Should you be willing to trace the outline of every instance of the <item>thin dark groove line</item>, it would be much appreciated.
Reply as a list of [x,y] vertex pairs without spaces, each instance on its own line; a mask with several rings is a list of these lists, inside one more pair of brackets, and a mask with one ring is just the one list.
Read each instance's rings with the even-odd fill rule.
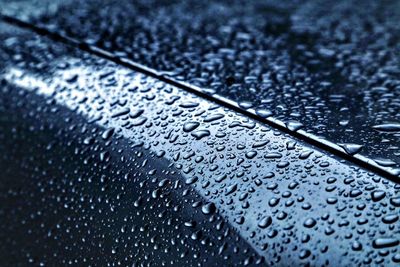
[[373,172],[395,183],[400,183],[399,177],[388,170],[372,162],[372,160],[360,155],[354,156],[348,154],[337,145],[329,141],[318,138],[304,131],[291,131],[286,127],[284,122],[275,119],[271,117],[265,118],[260,117],[253,110],[246,110],[240,107],[234,102],[221,96],[207,94],[199,88],[189,84],[175,80],[165,76],[161,73],[157,71],[132,61],[126,59],[120,58],[109,52],[100,48],[91,46],[69,37],[29,23],[6,15],[0,14],[0,19],[5,22],[34,32],[40,35],[48,37],[55,41],[75,47],[89,53],[111,61],[117,64],[131,69],[135,71],[149,76],[174,86],[185,91],[189,92],[209,101],[213,102],[239,113],[258,122],[269,126],[307,143],[333,155],[337,156],[371,172]]

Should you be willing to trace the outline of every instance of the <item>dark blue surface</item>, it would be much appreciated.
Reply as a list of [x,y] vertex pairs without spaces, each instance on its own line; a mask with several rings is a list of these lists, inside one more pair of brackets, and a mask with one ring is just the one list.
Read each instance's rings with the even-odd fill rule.
[[331,156],[278,131],[160,81],[105,60],[5,24],[1,24],[1,37],[4,41],[0,46],[1,67],[0,138],[1,155],[0,224],[0,260],[2,265],[24,265],[30,263],[48,265],[148,265],[255,265],[317,265],[350,266],[362,264],[395,265],[399,257],[399,186],[380,177]]
[[[363,265],[396,266],[400,263],[400,188],[398,184],[296,138],[309,132],[323,135],[352,157],[365,155],[376,160],[372,163],[396,174],[398,132],[398,4],[394,1],[356,3],[352,2],[309,1],[300,4],[292,1],[268,2],[237,2],[111,1],[7,1],[0,12],[30,22],[25,25],[11,19],[6,20],[27,29],[0,23],[0,150],[4,152],[0,157],[0,265],[61,265],[196,266],[267,265],[356,266]],[[239,108],[253,112],[289,129],[282,132],[264,124]],[[212,96],[203,98],[186,91],[182,81]],[[64,35],[57,37],[33,25]],[[34,31],[54,37],[50,38],[37,35]],[[172,76],[172,81],[159,75]]]

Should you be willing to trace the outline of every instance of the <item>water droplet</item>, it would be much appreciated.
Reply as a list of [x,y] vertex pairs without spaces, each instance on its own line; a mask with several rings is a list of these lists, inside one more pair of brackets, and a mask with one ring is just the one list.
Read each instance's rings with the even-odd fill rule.
[[394,238],[388,237],[383,237],[381,238],[375,239],[372,244],[374,248],[384,248],[396,246],[399,244],[399,240]]
[[227,187],[225,195],[229,195],[233,193],[237,190],[237,184],[234,184],[232,185],[228,187]]
[[179,106],[183,108],[194,108],[198,106],[199,104],[200,103],[192,102],[188,101],[188,102],[181,103]]
[[387,224],[391,224],[396,222],[397,220],[398,222],[399,216],[395,214],[391,214],[384,216],[382,219],[383,222]]
[[102,139],[107,140],[112,136],[114,132],[114,128],[110,128],[106,130],[105,130],[102,135]]
[[208,203],[204,205],[203,204],[201,211],[202,209],[202,213],[207,215],[212,214],[216,211],[216,207],[214,203]]
[[347,154],[352,155],[359,153],[362,150],[363,146],[361,145],[348,143],[344,143],[339,145],[344,149]]
[[374,190],[371,194],[371,197],[374,202],[380,201],[381,200],[386,196],[386,192],[379,190],[375,191]]
[[115,118],[126,115],[127,114],[131,111],[130,110],[127,106],[126,108],[121,109],[115,112],[110,116],[113,118]]
[[269,215],[268,217],[263,218],[258,224],[259,227],[263,229],[264,229],[271,225],[272,223],[272,219]]
[[257,151],[250,151],[248,152],[247,152],[245,156],[247,157],[245,158],[252,159],[257,155]]
[[224,117],[224,115],[220,113],[216,113],[218,114],[213,114],[208,116],[204,118],[204,122],[212,122],[220,119]]
[[197,139],[198,140],[199,140],[210,135],[210,131],[208,130],[204,130],[204,129],[202,130],[198,130],[194,132],[191,133],[191,135]]
[[263,118],[265,118],[269,117],[273,115],[272,111],[264,109],[257,109],[256,112],[257,115]]
[[183,126],[183,131],[186,132],[190,132],[196,129],[200,124],[199,122],[194,122],[195,121],[191,122],[186,122]]
[[314,227],[316,224],[317,223],[315,219],[311,218],[309,218],[305,220],[303,224],[305,227],[310,228]]
[[304,125],[302,123],[295,121],[290,121],[286,123],[286,127],[290,130],[293,131],[297,131],[303,127]]
[[385,124],[381,124],[373,126],[372,128],[378,131],[387,132],[396,132],[400,131],[400,123],[387,123]]

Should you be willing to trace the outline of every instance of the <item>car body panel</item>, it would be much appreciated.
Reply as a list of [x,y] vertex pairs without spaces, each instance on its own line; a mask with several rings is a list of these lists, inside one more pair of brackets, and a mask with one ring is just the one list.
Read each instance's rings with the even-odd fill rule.
[[2,205],[0,209],[1,260],[3,264],[42,263],[46,265],[63,264],[81,264],[188,265],[319,265],[350,266],[361,264],[396,265],[399,257],[399,185],[318,149],[295,138],[236,112],[161,81],[86,52],[2,22],[0,51],[1,63],[1,150],[5,151],[0,160],[2,172],[0,194]]

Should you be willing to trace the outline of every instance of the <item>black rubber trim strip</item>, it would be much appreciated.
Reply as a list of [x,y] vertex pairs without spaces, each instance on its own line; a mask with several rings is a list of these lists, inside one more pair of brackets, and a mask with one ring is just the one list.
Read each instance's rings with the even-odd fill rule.
[[64,36],[60,34],[41,27],[36,26],[16,18],[0,14],[0,20],[8,23],[34,32],[40,35],[48,37],[56,41],[75,47],[92,54],[111,61],[140,73],[147,75],[186,91],[194,94],[200,97],[235,111],[245,116],[283,132],[288,134],[298,139],[308,143],[320,149],[342,158],[357,165],[362,168],[375,173],[383,177],[396,183],[400,183],[400,179],[398,175],[380,166],[371,160],[360,155],[353,156],[348,154],[341,148],[337,145],[333,143],[308,133],[302,130],[297,131],[293,131],[287,128],[284,122],[271,117],[263,118],[257,115],[254,110],[246,110],[242,108],[235,102],[221,96],[208,94],[199,88],[184,82],[177,81],[162,74],[162,73],[132,61],[122,58],[120,58],[109,52],[100,48],[88,45],[68,36]]

